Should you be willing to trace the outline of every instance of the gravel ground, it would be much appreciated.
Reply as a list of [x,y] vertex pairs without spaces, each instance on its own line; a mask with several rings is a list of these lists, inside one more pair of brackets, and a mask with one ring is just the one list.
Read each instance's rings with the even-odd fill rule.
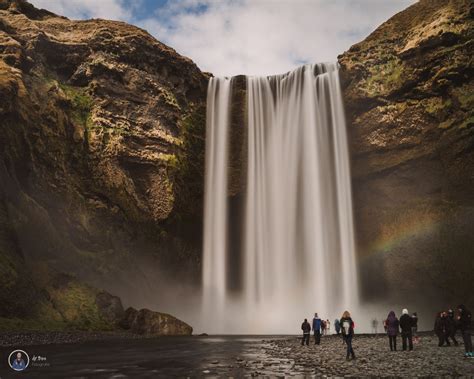
[[463,345],[447,347],[438,347],[437,336],[422,336],[420,342],[416,344],[413,351],[401,351],[401,339],[396,340],[398,351],[390,352],[387,336],[359,336],[355,335],[353,342],[353,346],[357,359],[353,361],[345,361],[346,351],[341,338],[336,336],[323,337],[321,345],[315,346],[312,338],[309,346],[301,346],[299,338],[270,341],[264,348],[266,358],[261,359],[260,363],[250,363],[249,368],[254,365],[255,369],[251,374],[257,376],[272,375],[291,376],[295,375],[311,377],[315,375],[336,376],[393,376],[397,377],[430,376],[474,376],[474,359],[467,359],[463,357],[464,350]]

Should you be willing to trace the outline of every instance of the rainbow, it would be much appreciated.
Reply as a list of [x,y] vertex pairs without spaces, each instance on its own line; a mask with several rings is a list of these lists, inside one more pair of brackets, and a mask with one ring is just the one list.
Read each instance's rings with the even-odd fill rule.
[[385,253],[390,252],[398,246],[413,238],[424,236],[431,234],[437,230],[441,221],[440,214],[426,213],[422,215],[418,214],[405,218],[399,222],[393,222],[384,226],[381,231],[380,236],[373,242],[364,248],[360,249],[361,253],[360,256],[364,259],[376,254]]

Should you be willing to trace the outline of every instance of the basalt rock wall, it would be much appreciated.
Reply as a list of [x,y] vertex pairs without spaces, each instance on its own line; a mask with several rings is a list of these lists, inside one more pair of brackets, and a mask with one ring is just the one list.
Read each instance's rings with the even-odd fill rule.
[[474,269],[474,103],[473,61],[474,41],[473,1],[422,0],[388,20],[363,41],[353,46],[339,57],[350,140],[356,229],[363,293],[366,300],[397,299],[407,302],[435,304],[439,307],[456,306],[453,302],[473,302],[472,273]]
[[[200,247],[201,243],[205,105],[208,74],[202,73],[194,63],[155,39],[145,31],[122,22],[99,20],[73,21],[36,8],[24,1],[0,0],[0,303],[9,305],[0,309],[0,317],[23,316],[35,312],[33,304],[41,287],[31,274],[40,263],[121,295],[126,305],[145,306],[147,299],[144,294],[152,292],[158,304],[166,271],[182,277],[183,282],[199,282]],[[15,302],[19,294],[32,302]]]

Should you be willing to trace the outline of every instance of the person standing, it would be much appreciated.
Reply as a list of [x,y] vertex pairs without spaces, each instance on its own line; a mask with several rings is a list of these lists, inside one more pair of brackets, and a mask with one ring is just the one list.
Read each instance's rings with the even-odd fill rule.
[[354,351],[352,345],[352,341],[354,334],[354,323],[348,311],[345,311],[342,316],[340,320],[341,330],[344,342],[347,346],[346,360],[349,360],[350,355],[354,361],[356,359]]
[[438,341],[439,339],[438,346],[442,347],[444,344],[446,336],[445,329],[445,321],[443,318],[443,312],[439,312],[436,316],[434,327],[435,334],[438,336]]
[[454,345],[458,347],[458,343],[455,337],[456,331],[456,321],[454,317],[454,311],[450,308],[447,313],[445,324],[446,324],[445,337],[447,343],[449,347],[450,343],[450,339],[451,339]]
[[412,324],[413,322],[412,329],[412,335],[414,343],[416,344],[419,342],[419,338],[417,333],[418,319],[417,312],[414,312],[412,315]]
[[372,321],[372,333],[376,335],[378,332],[378,323],[379,323],[377,319],[375,317]]
[[462,304],[458,306],[459,315],[458,316],[459,327],[461,331],[464,343],[465,351],[465,357],[473,358],[474,356],[473,352],[471,335],[472,329],[472,315],[470,311]]
[[397,351],[397,338],[399,330],[399,321],[396,316],[394,311],[390,311],[386,320],[385,322],[388,338],[389,336],[389,342],[390,350],[393,351]]
[[410,351],[413,351],[412,328],[413,322],[411,317],[408,313],[408,309],[403,309],[402,311],[402,315],[400,318],[399,322],[401,330],[402,344],[402,349],[405,351],[407,348],[407,343],[408,341],[408,346]]
[[340,333],[341,328],[340,325],[340,321],[337,319],[335,319],[334,324],[335,330],[337,335],[341,334]]
[[314,333],[315,343],[315,345],[319,345],[321,340],[321,331],[322,323],[320,318],[319,318],[317,313],[315,313],[312,324],[312,328]]
[[330,322],[328,318],[326,321],[326,334],[329,335],[330,335]]
[[303,332],[303,336],[302,340],[301,345],[304,345],[306,342],[306,345],[309,345],[309,343],[311,327],[306,318],[304,321],[301,326],[301,328]]

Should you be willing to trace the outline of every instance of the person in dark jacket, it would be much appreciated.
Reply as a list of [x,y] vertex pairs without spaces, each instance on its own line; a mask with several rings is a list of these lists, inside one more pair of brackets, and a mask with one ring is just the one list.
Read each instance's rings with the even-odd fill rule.
[[337,318],[334,321],[334,330],[335,330],[337,335],[339,335],[341,332],[341,324]]
[[402,344],[402,349],[405,351],[407,348],[407,341],[410,352],[413,349],[412,330],[411,330],[413,323],[411,316],[408,314],[408,310],[407,309],[403,309],[399,322],[401,330]]
[[455,346],[458,346],[458,343],[455,337],[457,327],[456,326],[456,321],[454,317],[454,311],[450,308],[447,313],[446,319],[445,321],[446,327],[445,334],[446,332],[445,339],[449,347],[450,342],[449,340],[451,339]]
[[389,343],[391,352],[392,351],[396,351],[397,349],[396,345],[397,343],[397,337],[399,330],[399,321],[396,316],[394,311],[390,311],[387,318],[385,322],[387,334],[389,338]]
[[350,355],[354,359],[356,359],[354,351],[352,345],[352,341],[354,334],[354,323],[348,311],[345,311],[342,316],[340,320],[341,330],[344,342],[347,346],[346,360],[349,360]]
[[341,322],[337,319],[335,319],[334,324],[335,330],[337,335],[339,335],[341,330],[340,323]]
[[303,336],[302,340],[301,345],[304,345],[306,342],[306,345],[309,345],[309,341],[310,337],[311,326],[308,322],[307,319],[304,319],[304,321],[301,326],[301,328],[303,332]]
[[441,347],[443,346],[446,340],[446,322],[445,313],[443,312],[439,312],[436,316],[434,328],[435,333],[438,337],[439,341],[438,346]]
[[471,333],[472,331],[472,315],[470,311],[462,304],[458,306],[459,315],[458,316],[459,328],[461,331],[464,343],[465,349],[465,357],[470,357],[470,358],[474,357],[472,345]]
[[418,343],[419,342],[419,338],[417,333],[418,327],[418,317],[416,312],[415,311],[412,315],[412,335],[414,343]]
[[319,345],[321,340],[321,332],[322,322],[317,313],[315,313],[312,324],[312,328],[314,333],[315,343],[317,345]]

